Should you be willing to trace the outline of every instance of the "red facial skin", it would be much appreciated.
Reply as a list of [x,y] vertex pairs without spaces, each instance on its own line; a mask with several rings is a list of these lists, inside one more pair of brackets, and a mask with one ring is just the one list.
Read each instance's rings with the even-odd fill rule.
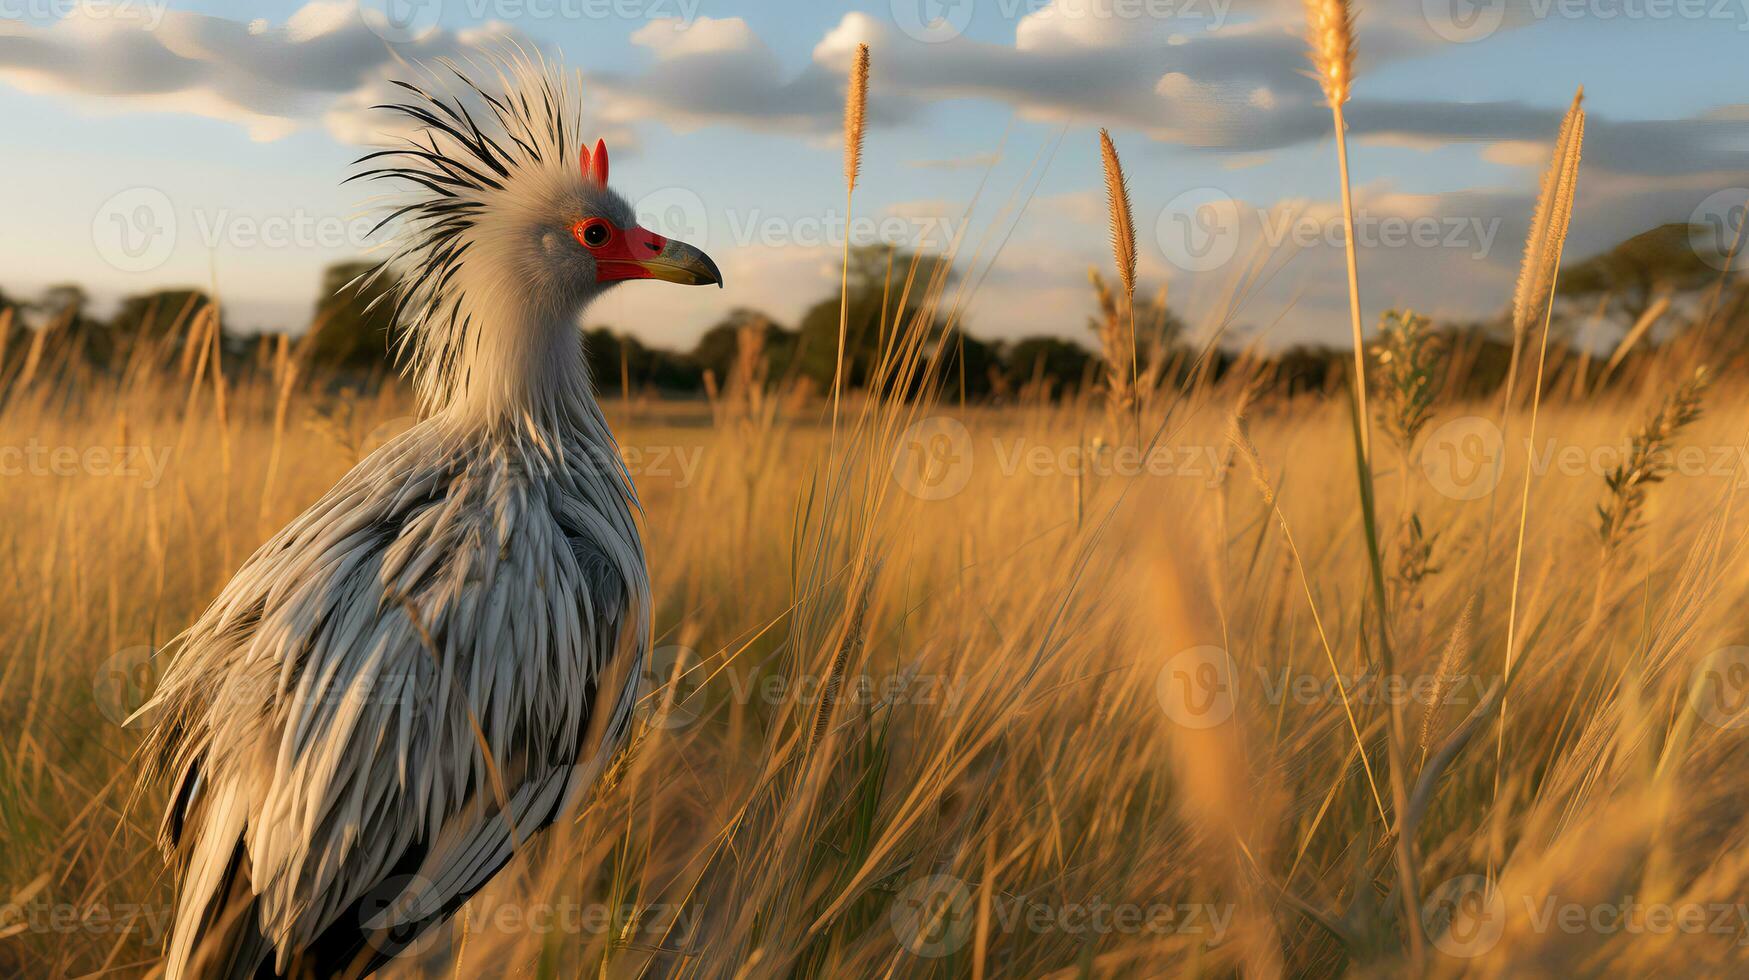
[[[573,236],[595,257],[598,282],[656,278],[653,273],[644,263],[657,258],[667,244],[667,238],[636,226],[622,230],[607,219],[597,217],[577,222],[572,228]],[[590,229],[597,226],[607,229],[608,237],[600,245],[592,245],[585,236]]]

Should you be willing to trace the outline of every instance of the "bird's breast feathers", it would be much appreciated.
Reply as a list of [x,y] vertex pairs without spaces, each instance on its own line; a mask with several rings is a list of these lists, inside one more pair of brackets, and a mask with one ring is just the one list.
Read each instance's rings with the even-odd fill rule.
[[[510,825],[520,837],[551,821],[577,788],[579,763],[604,759],[626,724],[647,628],[648,586],[629,487],[615,457],[587,444],[475,441],[427,423],[380,449],[252,557],[183,639],[155,698],[155,748],[168,775],[234,793],[246,818],[243,834],[264,935],[282,950],[308,941],[359,896],[351,894],[415,860],[435,903],[476,888],[508,854]],[[205,817],[199,795],[189,791],[178,825]],[[509,799],[511,821],[498,810],[495,779]]]

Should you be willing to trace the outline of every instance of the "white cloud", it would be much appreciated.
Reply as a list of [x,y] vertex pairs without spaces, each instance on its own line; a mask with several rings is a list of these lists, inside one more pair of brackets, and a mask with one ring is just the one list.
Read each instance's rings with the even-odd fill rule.
[[160,111],[192,114],[237,123],[258,140],[273,140],[318,121],[328,121],[338,137],[352,140],[365,132],[345,109],[384,87],[386,77],[403,66],[399,59],[422,60],[469,54],[484,43],[513,36],[502,24],[460,33],[435,30],[419,40],[393,48],[367,26],[352,0],[313,0],[278,25],[259,19],[246,23],[222,17],[166,10],[160,19],[119,17],[105,7],[81,5],[59,20],[40,25],[10,23],[0,29],[0,78],[28,91],[83,97],[84,106],[101,111]]

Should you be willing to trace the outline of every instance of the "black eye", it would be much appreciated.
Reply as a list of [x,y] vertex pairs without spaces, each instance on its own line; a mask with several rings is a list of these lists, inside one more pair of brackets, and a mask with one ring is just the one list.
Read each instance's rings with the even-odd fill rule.
[[610,231],[605,223],[598,222],[589,224],[582,230],[581,239],[586,246],[593,248],[598,248],[607,244],[610,237]]

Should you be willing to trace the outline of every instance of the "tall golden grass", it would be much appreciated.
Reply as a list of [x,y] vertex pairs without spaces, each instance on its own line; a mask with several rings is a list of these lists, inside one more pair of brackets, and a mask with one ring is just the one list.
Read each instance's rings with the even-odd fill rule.
[[[401,976],[902,976],[1037,977],[1741,974],[1749,874],[1749,658],[1740,656],[1749,579],[1737,490],[1749,482],[1748,388],[1728,378],[1711,385],[1705,415],[1669,408],[1655,447],[1703,454],[1633,482],[1632,516],[1602,555],[1594,507],[1609,489],[1607,456],[1706,351],[1669,344],[1603,389],[1537,383],[1533,452],[1476,457],[1470,434],[1529,426],[1525,408],[1448,398],[1468,363],[1448,351],[1441,376],[1410,315],[1386,323],[1378,403],[1401,459],[1379,467],[1364,446],[1364,386],[1346,399],[1274,389],[1261,362],[1148,373],[1134,457],[1085,448],[1107,405],[1091,392],[984,407],[940,403],[948,280],[938,273],[893,304],[869,390],[916,397],[847,393],[844,416],[770,392],[757,325],[708,406],[622,398],[607,405],[644,504],[658,619],[632,748],[576,817],[530,846],[448,926],[390,970]],[[68,355],[49,330],[0,353],[0,447],[8,516],[0,525],[0,893],[0,976],[152,976],[172,897],[152,844],[161,798],[131,800],[138,735],[117,723],[153,683],[149,652],[193,619],[243,558],[388,435],[410,423],[411,401],[399,385],[332,377],[285,341],[245,368],[221,371],[216,315],[184,312],[105,372]],[[1390,584],[1374,526],[1405,526],[1428,529]],[[1331,47],[1324,76],[1345,94],[1352,50]],[[1493,499],[1517,492],[1521,510],[1497,524]],[[1509,656],[1513,724],[1501,723]]]

